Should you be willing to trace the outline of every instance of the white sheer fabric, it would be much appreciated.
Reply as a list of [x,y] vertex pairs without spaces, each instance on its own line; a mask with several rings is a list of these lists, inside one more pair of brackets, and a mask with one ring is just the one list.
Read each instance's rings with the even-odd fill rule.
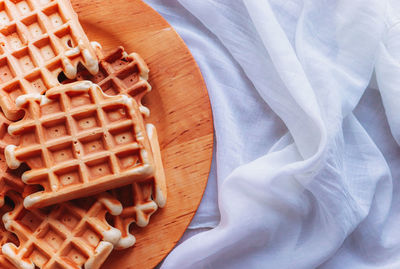
[[[199,65],[206,81],[213,109],[216,141],[213,165],[205,197],[182,243],[167,257],[162,268],[400,268],[400,187],[398,183],[400,172],[400,149],[396,141],[400,142],[400,117],[397,111],[400,101],[400,24],[396,14],[400,14],[400,1],[368,0],[178,0],[146,0],[149,4],[165,17],[184,39]],[[369,83],[375,67],[377,83]]]

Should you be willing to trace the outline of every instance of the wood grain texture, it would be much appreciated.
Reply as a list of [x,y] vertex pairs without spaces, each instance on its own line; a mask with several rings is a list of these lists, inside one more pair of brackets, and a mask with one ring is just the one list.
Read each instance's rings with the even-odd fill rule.
[[111,1],[101,0],[72,0],[74,8],[77,12],[84,29],[91,40],[100,42],[106,50],[121,45],[129,52],[138,52],[150,66],[150,83],[154,89],[144,98],[144,104],[150,108],[151,115],[148,121],[154,124],[157,128],[167,180],[168,192],[168,199],[166,207],[157,211],[146,228],[133,228],[137,241],[134,247],[123,251],[115,251],[102,268],[116,268],[120,269],[139,268],[153,268],[169,253],[181,237],[195,213],[205,189],[211,162],[213,142],[213,130],[211,109],[206,88],[199,70],[189,51],[179,36],[163,18],[151,8],[139,0],[115,0]]

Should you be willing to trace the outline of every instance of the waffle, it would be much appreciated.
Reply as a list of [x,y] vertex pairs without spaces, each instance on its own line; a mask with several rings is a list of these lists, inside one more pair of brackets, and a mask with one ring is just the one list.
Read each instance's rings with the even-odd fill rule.
[[[112,222],[114,226],[121,230],[122,236],[120,241],[115,248],[122,249],[132,246],[136,241],[134,235],[130,234],[129,227],[133,223],[140,227],[146,226],[149,222],[150,217],[158,208],[165,205],[167,195],[165,179],[156,129],[153,125],[147,124],[147,132],[150,139],[155,165],[155,175],[143,181],[137,182],[112,191],[112,194],[122,202],[124,209],[121,215],[113,218]],[[78,74],[74,80],[64,80],[63,83],[70,83],[74,81],[85,80],[89,80],[99,85],[106,94],[111,95],[126,94],[134,98],[139,105],[140,109],[144,116],[148,116],[149,112],[141,103],[142,97],[151,90],[151,85],[147,82],[149,70],[145,62],[138,54],[134,53],[129,54],[124,51],[123,47],[119,47],[110,53],[104,54],[99,48],[96,52],[100,60],[99,65],[100,72],[94,76],[89,72],[83,68],[78,70]]]
[[78,20],[77,16],[68,0],[0,0],[0,106],[9,120],[19,120],[23,115],[22,111],[14,105],[16,98],[21,95],[31,93],[43,93],[48,89],[59,84],[57,77],[62,71],[69,78],[75,78],[78,64],[82,63],[92,74],[98,73],[98,61],[94,50],[90,44]]
[[[71,83],[77,81],[88,80],[99,85],[106,94],[111,95],[126,94],[133,98],[139,104],[140,109],[144,116],[148,115],[148,109],[141,105],[141,101],[145,94],[151,91],[151,85],[147,82],[149,70],[144,60],[136,53],[128,54],[121,46],[105,55],[101,48],[97,47],[96,52],[100,60],[99,65],[100,72],[94,76],[84,68],[79,69],[76,78],[72,80],[63,80],[63,84]],[[153,125],[148,124],[147,132],[153,149],[156,148],[154,155],[156,170],[159,175],[160,180],[155,181],[158,185],[154,186],[158,194],[154,193],[153,195],[158,206],[163,207],[166,200],[166,188],[165,179],[156,130]],[[152,139],[150,134],[154,134]]]
[[[9,135],[7,131],[10,121],[5,118],[4,114],[0,111],[0,216],[2,216],[7,212],[12,211],[12,205],[5,202],[5,197],[9,192],[14,191],[21,193],[23,192],[25,184],[22,182],[20,177],[22,173],[22,169],[14,170],[9,169],[7,165],[5,160],[4,151],[5,147],[9,144],[19,144],[19,137]],[[18,244],[18,240],[14,234],[6,230],[2,222],[0,220],[0,246],[8,242]],[[0,251],[0,268],[14,269],[16,267],[12,265]]]
[[89,80],[99,85],[106,94],[110,95],[125,94],[134,98],[139,105],[140,110],[145,116],[149,116],[149,110],[141,104],[142,97],[151,90],[151,85],[147,82],[149,70],[144,60],[136,53],[127,54],[122,46],[106,54],[99,48],[96,49],[96,53],[99,59],[99,71],[97,75],[93,75],[85,68],[78,69],[78,74],[74,80],[65,79],[62,83],[68,83],[79,80]]
[[154,183],[152,186],[152,198],[161,209],[165,206],[167,197],[167,192],[166,179],[163,166],[160,149],[157,132],[155,126],[151,124],[147,124],[146,129],[150,142],[152,150],[155,168],[154,176],[152,179]]
[[166,200],[166,188],[164,171],[161,159],[161,155],[158,143],[158,139],[155,127],[151,124],[147,124],[147,130],[150,140],[156,169],[154,177],[149,178],[143,181],[133,183],[132,185],[125,186],[111,191],[111,194],[121,202],[123,206],[123,210],[121,214],[117,216],[113,216],[111,222],[115,228],[119,229],[122,235],[120,240],[115,247],[117,249],[124,249],[133,246],[136,241],[134,235],[130,233],[130,227],[133,222],[140,227],[145,227],[149,222],[151,215],[156,211],[158,207],[164,207]]
[[10,144],[19,145],[19,136],[12,136],[8,134],[7,129],[10,123],[4,116],[4,115],[0,110],[0,207],[4,206],[4,200],[5,196],[9,191],[13,190],[22,193],[25,184],[21,180],[21,175],[24,168],[22,167],[17,170],[12,170],[8,168],[5,158],[4,153],[5,147]]
[[16,234],[20,242],[18,247],[12,242],[3,245],[2,252],[17,268],[24,269],[39,267],[44,269],[79,268],[91,269],[99,268],[112,250],[114,245],[120,238],[120,231],[110,226],[105,219],[107,213],[116,215],[121,213],[122,208],[120,203],[112,197],[104,193],[97,197],[85,198],[58,204],[52,207],[30,210],[24,208],[21,195],[12,192],[9,196],[15,205],[13,210],[3,215],[3,221],[6,229]]
[[8,145],[5,150],[6,160],[9,167],[14,169],[24,162],[32,169],[22,174],[22,180],[27,184],[40,184],[44,189],[27,196],[24,200],[25,208],[41,207],[97,193],[129,184],[153,175],[153,159],[150,145],[142,119],[136,103],[126,95],[112,96],[105,95],[98,86],[87,80],[53,88],[44,95],[24,96],[18,97],[17,104],[25,108],[26,112],[24,119],[10,125],[8,129],[9,133],[22,136],[20,146]]
[[[20,243],[19,242],[16,236],[12,233],[6,230],[4,226],[2,221],[0,221],[0,244],[1,246],[7,243],[12,243],[17,245]],[[0,268],[5,269],[15,269],[16,267],[7,260],[6,256],[2,254],[1,249],[0,250]],[[12,210],[12,207],[11,203],[5,203],[0,210],[0,215],[2,216],[6,213]]]

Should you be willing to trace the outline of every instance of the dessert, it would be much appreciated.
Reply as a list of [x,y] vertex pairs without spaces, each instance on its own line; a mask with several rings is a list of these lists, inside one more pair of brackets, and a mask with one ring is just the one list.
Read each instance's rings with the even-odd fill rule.
[[[72,80],[62,80],[63,84],[84,80],[89,80],[99,85],[105,94],[112,95],[125,94],[135,99],[138,104],[143,116],[147,116],[150,111],[141,104],[142,99],[147,93],[151,91],[151,87],[147,80],[149,71],[148,67],[140,55],[136,53],[128,54],[121,46],[116,49],[108,53],[104,53],[101,49],[97,48],[96,52],[99,58],[100,71],[96,76],[92,75],[84,68],[79,69],[76,78]],[[153,151],[153,157],[155,162],[156,174],[152,179],[156,178],[152,196],[159,207],[163,207],[166,201],[166,195],[167,195],[165,179],[156,129],[153,125],[147,124],[146,130],[151,142]]]
[[166,200],[166,187],[165,176],[161,160],[161,155],[158,143],[158,139],[155,127],[149,123],[146,127],[149,136],[156,169],[154,176],[142,181],[133,183],[132,185],[125,186],[111,191],[111,194],[115,197],[122,203],[123,209],[121,214],[112,217],[112,224],[121,231],[121,238],[116,245],[116,249],[124,249],[133,246],[136,241],[134,235],[130,233],[130,227],[133,222],[140,227],[145,227],[149,222],[151,215],[156,211],[158,207],[164,207]]
[[147,81],[149,70],[142,58],[136,53],[127,54],[121,46],[109,53],[104,53],[98,43],[88,41],[69,0],[0,0],[0,107],[4,114],[0,111],[0,213],[3,217],[0,225],[1,237],[0,268],[44,268],[48,269],[73,268],[98,269],[114,248],[122,250],[133,245],[136,240],[130,229],[132,223],[141,228],[147,225],[152,214],[165,205],[167,194],[165,177],[156,130],[153,125],[144,123],[144,118],[149,115],[149,110],[142,105],[142,97],[152,89]]
[[8,127],[11,122],[5,118],[4,114],[0,110],[0,207],[4,206],[4,200],[5,196],[9,191],[13,190],[22,193],[25,184],[22,182],[20,177],[23,171],[24,167],[22,167],[17,170],[13,170],[8,167],[5,159],[4,152],[6,146],[10,144],[19,145],[19,136],[13,136],[9,135],[7,131]]
[[[7,243],[12,243],[18,245],[19,243],[18,239],[17,238],[13,233],[6,230],[4,226],[2,221],[0,221],[0,244],[1,246]],[[15,269],[16,267],[8,261],[5,255],[3,255],[1,249],[0,250],[0,268],[9,269]],[[11,203],[3,203],[3,205],[0,209],[0,215],[2,216],[6,213],[13,209]]]
[[[146,130],[150,140],[155,166],[155,175],[139,182],[110,191],[123,205],[123,211],[121,215],[113,217],[113,225],[122,231],[122,238],[115,248],[122,249],[132,246],[136,241],[134,235],[129,233],[130,225],[133,223],[142,228],[148,224],[151,215],[156,211],[158,207],[163,207],[166,202],[167,193],[164,172],[156,129],[153,125],[147,123]],[[142,98],[151,90],[151,85],[147,82],[149,70],[142,58],[136,53],[129,54],[121,47],[118,48],[108,53],[104,53],[100,48],[96,50],[99,60],[99,74],[93,75],[84,68],[79,69],[76,78],[72,80],[65,79],[61,83],[69,83],[82,80],[89,80],[99,85],[106,94],[113,95],[126,94],[133,98],[140,106],[143,115],[147,116],[149,112],[141,103]]]
[[10,125],[8,130],[11,135],[20,135],[21,141],[19,146],[9,145],[5,149],[6,160],[9,167],[14,169],[18,167],[24,162],[32,169],[22,174],[22,179],[26,184],[41,185],[43,189],[24,198],[24,204],[26,208],[40,207],[98,193],[145,179],[153,175],[154,171],[151,149],[142,118],[136,103],[126,95],[110,96],[104,94],[98,86],[88,81],[82,81],[56,87],[47,91],[45,95],[25,95],[17,98],[17,104],[25,109],[26,113],[23,119]]
[[134,98],[139,105],[141,111],[146,117],[149,114],[149,110],[141,104],[142,99],[151,89],[151,87],[147,80],[148,78],[149,69],[140,55],[136,53],[128,54],[121,46],[116,49],[108,53],[104,53],[98,46],[96,49],[96,53],[99,59],[99,71],[96,75],[92,75],[86,68],[79,69],[76,78],[72,80],[66,78],[62,81],[64,84],[79,80],[89,80],[99,85],[106,94],[111,95],[125,94]]
[[167,197],[167,192],[166,179],[163,166],[158,138],[157,132],[155,126],[151,124],[147,124],[146,127],[147,132],[150,142],[152,149],[153,156],[155,168],[155,172],[152,178],[153,182],[152,187],[152,198],[161,209],[165,206]]
[[78,21],[77,16],[68,0],[24,0],[20,1],[12,0],[2,0],[0,6],[0,106],[8,119],[17,120],[23,116],[22,110],[15,106],[15,101],[18,96],[31,93],[43,93],[47,90],[59,84],[57,77],[62,71],[69,78],[76,77],[78,63],[83,64],[90,73],[94,74],[98,73],[98,63],[96,55],[87,37]]
[[3,215],[3,222],[6,229],[11,232],[15,233],[19,240],[19,247],[13,241],[6,243],[2,246],[3,255],[16,267],[21,269],[36,268],[35,266],[45,269],[76,268],[94,269],[99,268],[111,252],[121,235],[120,231],[109,225],[106,220],[106,212],[115,215],[120,214],[122,210],[121,204],[112,197],[104,193],[96,197],[84,198],[58,204],[54,206],[40,209],[28,210],[23,206],[21,195],[13,192],[8,195],[15,205],[13,210]]

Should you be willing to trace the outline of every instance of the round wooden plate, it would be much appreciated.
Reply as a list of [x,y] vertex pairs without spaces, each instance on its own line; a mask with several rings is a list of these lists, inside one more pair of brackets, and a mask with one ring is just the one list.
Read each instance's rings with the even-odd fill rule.
[[146,4],[139,0],[93,0],[89,1],[71,0],[84,29],[91,40],[100,42],[106,50],[122,45],[129,52],[137,52],[144,58],[150,69],[150,82],[153,88],[143,102],[151,109],[151,115],[148,121],[154,124],[157,128],[167,180],[168,190],[167,205],[155,213],[147,227],[134,230],[137,241],[134,247],[123,251],[114,251],[102,268],[124,269],[133,268],[153,268],[170,252],[185,231],[196,211],[206,186],[211,162],[213,141],[213,129],[211,109],[205,85],[200,72],[192,56],[182,40],[167,22],[156,12]]

